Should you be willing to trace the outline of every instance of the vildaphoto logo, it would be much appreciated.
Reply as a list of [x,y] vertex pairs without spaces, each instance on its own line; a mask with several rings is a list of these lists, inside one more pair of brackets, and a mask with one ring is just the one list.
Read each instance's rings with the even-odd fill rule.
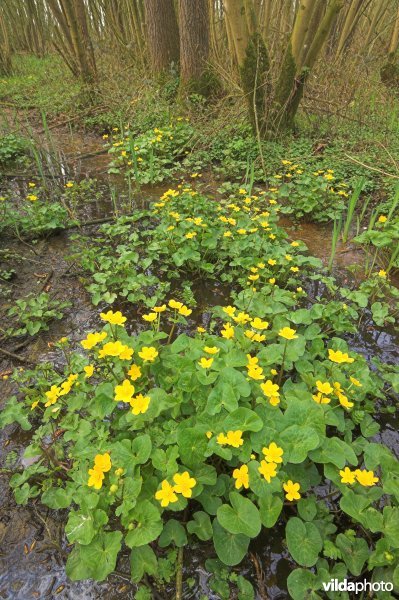
[[380,581],[381,582],[370,582],[366,580],[353,582],[346,579],[340,581],[337,579],[331,579],[328,583],[323,582],[324,591],[329,592],[338,592],[345,591],[359,593],[366,591],[386,591],[391,592],[393,589],[393,583]]

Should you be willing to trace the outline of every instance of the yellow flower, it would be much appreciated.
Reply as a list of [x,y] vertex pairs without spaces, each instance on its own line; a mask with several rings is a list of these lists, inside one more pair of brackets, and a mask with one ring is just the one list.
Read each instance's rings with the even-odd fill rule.
[[274,259],[270,259],[267,261],[270,266],[275,266],[277,261]]
[[344,470],[340,470],[339,473],[341,477],[341,483],[352,484],[354,484],[356,479],[356,472],[351,471],[348,467],[344,467],[346,468]]
[[224,232],[223,236],[226,237],[231,237],[232,235],[231,231],[227,231],[225,232]]
[[109,453],[106,453],[102,454],[98,454],[95,456],[94,463],[94,469],[96,469],[103,472],[106,472],[110,471],[112,464],[111,459]]
[[217,436],[217,443],[220,445],[230,445],[236,448],[240,447],[243,443],[242,436],[243,431],[239,430],[234,431],[228,431],[227,435],[222,433]]
[[201,367],[205,369],[210,368],[212,364],[214,359],[211,356],[210,358],[202,357],[198,363]]
[[85,378],[89,378],[93,375],[94,371],[94,366],[92,365],[86,365],[88,366],[84,366]]
[[152,322],[156,320],[158,315],[157,314],[156,312],[152,312],[148,314],[145,314],[142,316],[143,320],[144,320],[148,322]]
[[289,327],[285,327],[281,329],[280,329],[278,333],[279,336],[282,337],[287,340],[290,340],[298,338],[298,336],[294,334],[296,334],[296,330]]
[[258,469],[259,472],[269,484],[271,480],[271,478],[276,476],[277,472],[276,473],[277,465],[273,462],[267,462],[263,459],[260,463],[260,467]]
[[112,324],[118,325],[122,325],[127,321],[126,317],[124,317],[120,311],[112,312],[114,311],[110,310],[106,313],[100,313],[100,315],[101,319]]
[[121,385],[117,385],[114,390],[115,393],[114,398],[115,401],[130,402],[135,391],[135,387],[132,385],[128,379],[125,379]]
[[246,313],[244,312],[240,312],[237,316],[233,316],[234,321],[239,324],[244,324],[250,321],[251,321],[251,317]]
[[134,352],[134,350],[123,344],[118,340],[115,342],[109,342],[105,344],[98,354],[99,358],[103,358],[107,356],[118,357],[123,360],[130,360]]
[[179,302],[173,299],[170,299],[168,303],[169,307],[174,309],[179,310],[183,305],[183,303],[181,302]]
[[206,433],[206,437],[209,439],[211,439],[212,435],[213,435],[212,432],[213,431],[207,431]]
[[329,349],[328,352],[329,356],[329,360],[330,360],[339,364],[344,363],[352,363],[354,362],[354,358],[350,358],[349,355],[338,350],[336,351]]
[[187,239],[191,239],[195,237],[196,237],[197,233],[195,232],[190,232],[185,235],[185,236]]
[[137,353],[143,361],[148,362],[153,362],[156,358],[158,355],[158,351],[153,347],[143,347],[141,351]]
[[378,276],[382,278],[386,278],[387,276],[387,274],[385,270],[381,270],[378,272]]
[[234,314],[236,310],[236,308],[232,306],[225,306],[227,307],[222,307],[223,312],[225,312],[228,316],[233,317]]
[[213,355],[218,353],[220,350],[219,348],[215,347],[210,347],[206,346],[202,349],[207,353]]
[[33,194],[28,194],[26,198],[30,201],[33,202],[37,201],[38,197],[37,195]]
[[101,489],[104,477],[104,473],[98,469],[94,468],[95,469],[89,469],[88,473],[89,473],[90,476],[88,482],[88,486],[98,490]]
[[242,228],[241,228],[237,230],[237,233],[241,235],[245,235],[247,233],[246,229]]
[[266,321],[262,321],[260,318],[256,317],[251,322],[251,326],[256,329],[262,330],[267,328],[269,325],[270,324]]
[[357,469],[355,472],[356,479],[362,486],[369,487],[374,486],[379,480],[379,478],[375,476],[373,471],[362,470]]
[[248,376],[253,379],[256,380],[262,380],[266,377],[263,374],[263,369],[260,367],[256,365],[249,365],[248,367],[247,365],[248,371]]
[[292,482],[292,480],[288,480],[287,483],[283,484],[283,488],[286,493],[286,496],[287,500],[291,501],[300,499],[301,496],[299,492],[300,488],[300,484]]
[[342,407],[349,409],[354,407],[354,403],[349,401],[347,397],[343,394],[338,394],[339,401]]
[[175,484],[174,491],[181,494],[186,498],[191,498],[192,494],[192,489],[196,484],[195,478],[190,477],[189,473],[186,471],[181,474],[177,473],[173,476],[173,480]]
[[104,340],[107,336],[106,332],[102,332],[98,333],[97,332],[95,333],[89,333],[86,338],[86,339],[81,341],[81,344],[84,349],[89,350],[91,349],[100,342]]
[[56,403],[61,392],[61,388],[55,385],[52,385],[50,389],[51,390],[46,391],[45,394],[48,400],[45,404],[45,407],[48,407]]
[[329,395],[333,392],[333,388],[332,387],[328,382],[324,382],[324,383],[319,380],[317,380],[316,383],[317,390],[322,394]]
[[253,357],[249,354],[246,355],[248,362],[247,367],[257,365],[259,361],[258,357]]
[[221,330],[221,336],[225,338],[226,339],[232,339],[234,336],[235,331],[233,325],[232,327],[229,323],[225,323],[224,325],[224,329]]
[[197,332],[200,333],[205,333],[206,331],[206,329],[200,326],[198,327],[197,328]]
[[274,278],[269,278],[268,282],[272,285],[274,285],[276,281],[276,279]]
[[144,414],[148,409],[148,408],[150,401],[150,397],[148,396],[143,396],[142,394],[138,394],[135,398],[134,396],[130,401],[130,406],[132,407],[132,411],[131,412],[135,415],[137,415],[141,413]]
[[260,386],[265,396],[269,398],[274,397],[279,397],[279,387],[278,385],[273,383],[271,380],[268,380],[264,383],[260,384]]
[[160,313],[165,311],[166,309],[166,304],[164,304],[162,305],[157,307],[153,307],[152,311],[153,310],[156,313]]
[[385,223],[387,221],[387,217],[385,215],[381,215],[378,219],[378,222],[381,223]]
[[65,187],[69,188],[73,187],[74,183],[72,182],[67,182],[65,186]]
[[298,272],[299,270],[299,268],[295,266],[291,267],[290,266],[290,271],[294,272]]
[[351,375],[350,378],[351,383],[357,387],[362,387],[362,383],[361,385],[360,381],[353,377]]
[[299,242],[295,241],[293,241],[292,243],[291,241],[291,246],[293,247],[297,247],[299,246]]
[[283,449],[277,445],[275,442],[271,442],[268,447],[263,447],[262,450],[263,453],[267,462],[278,463],[282,463]]
[[233,477],[236,481],[235,482],[235,487],[239,490],[242,486],[246,489],[250,488],[249,487],[249,483],[248,466],[244,464],[240,468],[236,468],[233,472]]
[[255,274],[257,275],[252,275],[248,276],[248,280],[253,281],[255,281],[259,279],[259,274]]
[[178,309],[179,314],[186,317],[187,316],[191,315],[192,312],[193,311],[186,306],[184,304],[182,307]]
[[32,182],[29,182],[28,185],[29,188],[33,188],[36,187],[36,183]]
[[132,364],[127,374],[128,374],[133,381],[137,380],[140,376],[141,378],[141,370],[140,366],[136,365],[137,364]]
[[31,410],[33,410],[38,406],[39,402],[39,400],[34,401],[31,405]]
[[174,490],[176,489],[172,486],[171,486],[167,480],[163,480],[161,484],[161,489],[156,492],[155,497],[160,502],[162,507],[167,507],[171,503],[177,502],[178,498]]
[[331,402],[331,400],[329,397],[321,395],[323,394],[321,393],[320,392],[315,395],[312,395],[313,400],[317,403],[320,404],[327,404]]

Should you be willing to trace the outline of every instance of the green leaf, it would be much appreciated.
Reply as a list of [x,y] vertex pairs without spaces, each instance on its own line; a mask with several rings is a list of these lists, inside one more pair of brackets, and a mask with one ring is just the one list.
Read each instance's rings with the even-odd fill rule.
[[130,548],[147,544],[157,538],[162,531],[163,527],[160,514],[157,508],[148,500],[144,500],[135,507],[131,513],[131,522],[134,523],[134,528],[129,531],[125,539],[125,543]]
[[53,509],[64,509],[70,506],[73,499],[73,493],[72,489],[58,488],[50,488],[42,494],[41,499],[42,503],[48,506]]
[[399,508],[386,506],[383,511],[383,532],[389,542],[393,548],[399,548]]
[[162,548],[169,546],[173,542],[177,547],[181,547],[187,544],[187,537],[185,529],[183,525],[178,521],[174,519],[168,519],[165,524],[162,532],[160,536],[158,541],[158,545]]
[[297,509],[300,516],[304,521],[312,521],[316,517],[317,511],[317,506],[316,501],[314,497],[310,497],[306,498],[301,498],[297,504]]
[[309,457],[312,461],[323,464],[328,463],[333,463],[338,469],[343,469],[347,461],[350,465],[357,465],[358,460],[352,448],[342,440],[336,437],[325,438],[321,446],[315,450],[309,453]]
[[228,415],[223,424],[223,428],[225,431],[236,430],[248,431],[257,432],[261,430],[263,426],[263,423],[261,419],[254,411],[244,407],[240,407],[232,412]]
[[181,460],[184,465],[194,468],[199,463],[203,462],[205,450],[206,450],[208,441],[206,437],[202,432],[195,428],[186,428],[178,429],[177,438],[177,442],[179,447]]
[[243,534],[254,539],[259,534],[261,527],[261,522],[259,512],[256,506],[247,498],[236,492],[231,492],[229,496],[230,500],[232,506],[225,504],[219,507],[217,511],[217,518],[222,527],[232,534]]
[[336,539],[336,545],[341,551],[342,557],[350,572],[355,576],[359,576],[362,572],[363,566],[369,556],[370,552],[367,542],[362,538],[349,538],[343,534],[339,534]]
[[131,550],[130,558],[131,576],[133,582],[138,583],[142,578],[146,574],[151,576],[155,576],[157,572],[158,564],[155,553],[149,545],[138,547]]
[[89,544],[102,526],[108,522],[108,516],[103,510],[97,509],[90,513],[84,513],[75,511],[71,511],[65,528],[65,532],[70,542],[77,542],[83,545]]
[[213,524],[213,539],[216,553],[221,562],[229,566],[233,566],[241,562],[247,552],[250,540],[250,538],[242,534],[235,535],[225,530],[220,524],[217,519],[214,519]]
[[319,554],[323,547],[323,541],[317,528],[312,522],[303,522],[299,517],[291,517],[286,526],[286,536],[288,548],[292,556],[297,563],[303,566],[309,567],[314,565],[317,561]]
[[26,415],[27,410],[23,403],[18,401],[14,395],[0,411],[0,429],[2,429],[7,425],[17,422],[21,427],[22,429],[26,431],[31,429],[31,425],[29,422],[27,414]]
[[307,569],[296,569],[290,573],[287,580],[287,584],[288,590],[293,600],[321,600],[321,596],[316,591],[320,589],[320,585],[317,576]]
[[187,529],[190,534],[195,534],[200,540],[205,541],[211,539],[212,535],[212,526],[211,521],[209,516],[206,512],[202,511],[198,511],[193,514],[193,519],[187,523]]
[[122,533],[119,531],[103,532],[97,535],[88,546],[76,545],[69,556],[66,565],[66,575],[73,581],[81,579],[93,579],[97,581],[103,581],[115,569],[117,557],[121,547]]
[[278,519],[281,513],[283,506],[283,502],[281,498],[275,495],[271,494],[265,494],[259,498],[259,509],[261,521],[265,527],[270,528],[274,526]]

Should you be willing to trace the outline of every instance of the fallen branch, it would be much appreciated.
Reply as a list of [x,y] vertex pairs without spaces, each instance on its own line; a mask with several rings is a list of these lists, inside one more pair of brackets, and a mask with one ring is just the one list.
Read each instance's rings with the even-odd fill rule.
[[388,177],[393,177],[391,178],[399,179],[399,176],[389,173],[386,172],[381,169],[368,165],[352,157],[345,153],[345,156],[350,160],[360,165],[369,169],[380,173]]
[[176,572],[176,594],[175,599],[178,600],[182,600],[182,596],[183,574],[183,547],[180,547],[178,552]]
[[0,348],[0,353],[1,353],[9,358],[13,359],[26,364],[33,364],[33,361],[29,359],[20,356],[12,352],[10,352],[2,348]]

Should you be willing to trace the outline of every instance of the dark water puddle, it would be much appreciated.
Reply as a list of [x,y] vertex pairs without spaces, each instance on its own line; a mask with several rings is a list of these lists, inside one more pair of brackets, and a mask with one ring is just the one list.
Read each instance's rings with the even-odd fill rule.
[[[8,474],[0,472],[0,600],[26,600],[32,598],[86,600],[115,599],[126,600],[135,598],[135,587],[122,575],[129,573],[128,557],[123,555],[118,563],[119,576],[113,574],[103,584],[90,581],[72,583],[67,580],[64,568],[67,545],[63,532],[65,514],[49,510],[32,500],[26,507],[16,506],[8,486]],[[62,336],[70,337],[72,346],[76,346],[88,330],[93,330],[102,325],[99,316],[101,306],[93,307],[78,274],[64,258],[71,252],[70,232],[63,232],[35,245],[34,250],[11,239],[0,240],[0,247],[7,247],[24,258],[17,257],[6,268],[15,268],[17,272],[13,294],[6,302],[40,290],[43,275],[52,272],[49,293],[73,303],[62,321],[51,324],[49,331],[40,335],[21,353],[35,361],[48,361],[59,367],[63,364],[62,353],[51,345]],[[62,172],[56,184],[61,191],[67,179],[77,181],[89,176],[97,178],[99,194],[78,207],[79,217],[84,221],[109,217],[115,212],[147,207],[149,202],[160,197],[172,184],[144,187],[140,190],[128,190],[123,176],[107,176],[108,156],[102,153],[102,140],[95,136],[63,132],[54,136]],[[272,530],[268,530],[250,545],[249,554],[236,571],[248,577],[258,591],[256,599],[287,600],[286,580],[294,565],[284,545],[284,524],[280,521]],[[364,321],[358,334],[349,336],[352,348],[366,357],[368,361],[377,358],[389,364],[399,364],[399,337],[394,331],[372,327]],[[185,548],[184,579],[194,578],[193,586],[184,585],[183,599],[218,598],[209,588],[210,575],[204,567],[206,559],[215,556],[212,547],[205,545]],[[283,216],[280,221],[292,239],[302,239],[308,247],[310,254],[319,257],[327,264],[330,256],[332,235],[330,227],[311,224],[298,225]],[[191,287],[198,304],[190,318],[190,325],[208,326],[211,316],[209,307],[227,302],[231,289],[216,283],[204,285],[204,281],[195,281]],[[349,266],[358,265],[359,274],[364,266],[364,257],[360,249],[349,245],[338,245],[334,266],[342,282],[353,286],[354,276],[346,270]],[[1,465],[4,466],[7,453],[16,452],[16,464],[20,464],[24,447],[30,434],[22,433],[14,426],[0,433]],[[382,428],[377,438],[399,455],[399,436],[396,416],[380,412],[375,415]],[[143,327],[141,316],[125,302],[119,306],[129,318],[131,333]],[[29,178],[17,178],[6,182],[16,196],[26,197]],[[11,381],[0,381],[0,401],[7,399],[14,391]],[[173,582],[156,597],[168,599],[174,596]],[[12,367],[8,359],[0,362],[0,373]],[[171,298],[176,287],[174,282],[171,287]],[[90,227],[85,230],[90,236]]]

